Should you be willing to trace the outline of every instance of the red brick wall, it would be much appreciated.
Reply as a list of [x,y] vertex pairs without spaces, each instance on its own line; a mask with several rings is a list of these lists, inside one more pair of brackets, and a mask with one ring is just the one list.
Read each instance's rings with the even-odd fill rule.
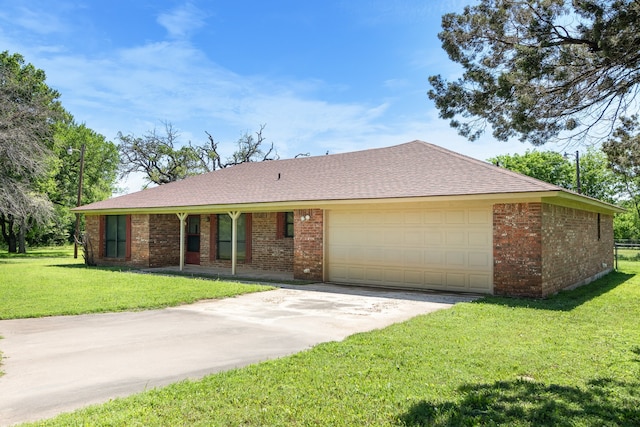
[[180,221],[176,214],[164,214],[160,215],[150,215],[149,220],[149,259],[148,263],[149,267],[177,266],[180,262]]
[[601,214],[598,234],[598,213],[541,203],[494,204],[494,294],[499,295],[522,296],[539,298],[548,296],[565,288],[582,284],[610,271],[613,261],[613,216]]
[[494,294],[499,295],[542,297],[542,203],[514,203],[512,204],[495,204],[493,210]]
[[100,232],[100,215],[85,215],[85,238],[89,239],[91,254],[93,257],[94,262],[98,263],[100,260],[100,247],[101,243]]
[[130,235],[131,239],[130,243],[130,259],[127,264],[142,267],[149,267],[149,215],[130,215],[131,232]]
[[543,230],[542,234],[543,250],[542,254],[544,262],[543,275],[543,287],[542,292],[544,296],[555,293],[564,288],[585,283],[591,280],[597,275],[606,273],[612,268],[613,260],[613,218],[609,215],[600,214],[600,229],[598,233],[598,213],[546,204],[543,207]]
[[[323,281],[323,229],[324,225],[323,211],[319,209],[311,209],[309,210],[294,210],[294,250],[293,270],[295,279],[314,280]],[[303,221],[299,218],[309,216],[308,220]]]
[[282,235],[283,231],[278,229],[277,224],[277,219],[278,213],[272,212],[267,213],[254,213],[252,224],[252,267],[264,270],[272,271],[289,272],[293,272],[293,237],[286,238]]

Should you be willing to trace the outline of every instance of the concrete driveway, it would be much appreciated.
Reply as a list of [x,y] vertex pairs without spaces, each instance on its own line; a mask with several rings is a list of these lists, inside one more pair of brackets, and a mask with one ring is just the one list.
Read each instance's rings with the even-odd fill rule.
[[425,313],[450,307],[457,302],[473,300],[473,296],[444,295],[429,293],[395,291],[325,285],[309,285],[294,289],[285,288],[220,300],[210,300],[180,307],[149,311],[0,321],[0,348],[4,357],[1,368],[6,374],[0,378],[0,426],[52,417],[60,413],[186,379],[197,379],[209,374],[295,353],[322,342],[340,340],[354,333],[380,328]]

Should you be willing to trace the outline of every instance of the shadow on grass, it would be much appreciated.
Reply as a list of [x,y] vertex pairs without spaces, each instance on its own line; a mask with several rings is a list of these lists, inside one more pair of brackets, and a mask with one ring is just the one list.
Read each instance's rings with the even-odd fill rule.
[[46,266],[48,267],[52,267],[74,269],[97,270],[105,271],[124,272],[136,272],[141,270],[135,267],[119,266],[89,266],[83,263],[78,263],[76,264],[54,264]]
[[633,278],[636,274],[632,274],[617,272],[612,272],[606,276],[591,283],[572,290],[562,291],[557,294],[544,299],[535,299],[488,296],[477,301],[474,303],[493,304],[511,307],[522,307],[536,309],[560,311],[569,311],[616,288],[616,287]]
[[37,249],[28,250],[26,254],[9,253],[5,251],[0,251],[0,262],[2,261],[14,259],[42,258],[69,258],[72,254],[69,250],[64,248],[57,249],[49,249],[51,248],[43,249]]
[[406,426],[456,426],[489,425],[550,426],[597,425],[640,426],[640,383],[619,381],[611,379],[594,379],[583,388],[571,386],[547,385],[523,380],[503,381],[492,384],[464,385],[458,390],[462,395],[461,401],[438,403],[423,401],[415,405],[406,413],[399,416],[399,420]]

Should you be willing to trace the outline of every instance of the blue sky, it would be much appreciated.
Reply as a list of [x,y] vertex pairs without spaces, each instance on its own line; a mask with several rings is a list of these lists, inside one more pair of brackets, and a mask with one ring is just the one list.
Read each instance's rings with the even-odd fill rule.
[[[273,142],[281,159],[301,153],[318,155],[394,145],[419,139],[483,160],[498,154],[523,152],[530,147],[517,142],[496,142],[489,136],[472,143],[457,135],[442,119],[427,96],[429,75],[439,74],[451,79],[459,76],[460,67],[448,60],[437,38],[443,13],[461,11],[468,1],[460,0],[271,0],[170,1],[166,0],[21,0],[0,0],[0,49],[23,54],[25,60],[46,71],[48,84],[61,93],[61,103],[79,121],[115,142],[118,131],[140,135],[169,121],[179,130],[183,142],[204,143],[207,130],[219,142],[222,155],[232,154],[235,142],[243,133],[256,131],[264,123],[267,142]],[[134,176],[122,185],[135,192],[143,183]]]

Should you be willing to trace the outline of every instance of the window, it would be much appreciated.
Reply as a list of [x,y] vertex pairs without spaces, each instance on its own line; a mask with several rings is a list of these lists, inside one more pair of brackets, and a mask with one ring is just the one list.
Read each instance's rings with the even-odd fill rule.
[[[217,217],[217,235],[216,233],[217,258],[223,260],[231,260],[232,248],[232,220],[230,216],[226,214],[219,214]],[[246,240],[247,236],[246,218],[245,214],[241,214],[237,221],[237,259],[243,262],[246,258],[247,248]]]
[[601,239],[601,215],[599,212],[597,215],[597,238],[599,242]]
[[187,220],[187,252],[200,252],[200,216],[189,216]]
[[285,215],[284,237],[293,237],[294,235],[294,213],[292,212],[286,212]]
[[110,258],[126,258],[127,240],[127,215],[107,215],[105,218],[105,257]]
[[294,233],[294,212],[278,212],[277,215],[276,238],[281,239],[289,237],[293,237]]

